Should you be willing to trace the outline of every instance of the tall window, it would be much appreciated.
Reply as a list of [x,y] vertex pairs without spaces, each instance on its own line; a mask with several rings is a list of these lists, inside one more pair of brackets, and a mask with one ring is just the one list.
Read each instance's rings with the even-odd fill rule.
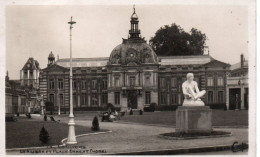
[[218,91],[218,103],[223,103],[224,101],[224,92],[222,91]]
[[49,100],[52,104],[53,103],[54,106],[54,94],[50,94],[49,96]]
[[130,86],[135,86],[135,76],[130,76],[129,78]]
[[151,102],[151,92],[145,92],[145,104],[150,104]]
[[95,89],[97,88],[97,80],[92,80],[92,88]]
[[85,80],[83,80],[82,83],[82,89],[86,89],[87,85],[87,81]]
[[214,84],[214,82],[213,77],[208,77],[207,80],[207,86],[213,86]]
[[81,98],[82,100],[82,105],[87,105],[87,100],[86,93],[83,93]]
[[107,95],[106,93],[102,93],[102,100],[101,98],[102,104],[107,104],[107,98],[108,100]]
[[98,96],[95,92],[94,94],[93,92],[91,100],[93,106],[94,105],[98,105]]
[[115,104],[118,105],[120,104],[120,92],[115,92]]
[[199,87],[200,82],[199,79],[199,77],[194,77],[194,81],[196,81]]
[[76,89],[77,87],[77,82],[75,81],[73,81],[73,89]]
[[218,77],[217,80],[217,85],[219,86],[223,86],[224,82],[223,84],[223,77]]
[[63,79],[58,79],[58,89],[63,89],[64,87],[63,83]]
[[172,94],[171,97],[171,104],[177,105],[177,94]]
[[208,103],[213,103],[213,91],[208,91]]
[[105,78],[102,82],[102,88],[105,89],[107,88],[107,80]]
[[63,94],[60,94],[59,97],[59,101],[61,106],[64,105],[63,96]]
[[161,105],[162,104],[166,104],[166,93],[161,93],[160,98]]
[[115,87],[119,87],[120,86],[119,83],[119,77],[115,77],[114,80],[114,85]]
[[77,95],[75,94],[73,94],[73,105],[74,107],[77,106]]
[[177,79],[175,78],[171,78],[171,87],[177,87]]
[[54,89],[54,79],[50,79],[49,82],[49,89]]
[[167,87],[166,86],[165,78],[160,78],[160,87],[165,88],[163,87]]

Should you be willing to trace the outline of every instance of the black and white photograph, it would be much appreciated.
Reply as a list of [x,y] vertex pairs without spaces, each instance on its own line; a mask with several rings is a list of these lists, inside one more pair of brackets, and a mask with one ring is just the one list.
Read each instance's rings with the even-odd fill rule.
[[255,1],[251,0],[227,1],[213,1],[202,3],[204,1],[175,2],[158,1],[152,2],[127,1],[97,2],[90,1],[66,2],[51,1],[37,3],[33,1],[12,1],[8,0],[2,8],[4,23],[0,34],[4,33],[1,52],[2,112],[1,135],[4,140],[1,150],[6,155],[156,155],[205,156],[209,155],[230,156],[256,156],[256,29]]

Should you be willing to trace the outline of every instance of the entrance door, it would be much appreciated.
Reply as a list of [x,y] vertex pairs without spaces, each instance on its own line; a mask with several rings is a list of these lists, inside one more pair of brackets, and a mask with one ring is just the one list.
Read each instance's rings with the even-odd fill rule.
[[129,92],[128,90],[127,99],[128,107],[133,109],[137,109],[137,91],[135,90],[130,90]]
[[229,89],[229,109],[232,110],[236,109],[236,108],[240,109],[241,107],[241,99],[240,92],[241,94],[240,88],[231,88],[233,89]]

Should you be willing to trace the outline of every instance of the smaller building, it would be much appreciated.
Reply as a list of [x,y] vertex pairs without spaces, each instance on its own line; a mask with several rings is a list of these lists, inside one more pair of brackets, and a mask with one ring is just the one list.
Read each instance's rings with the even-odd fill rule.
[[245,59],[243,54],[241,54],[240,58],[240,62],[230,66],[230,73],[227,78],[226,95],[227,93],[226,99],[227,97],[226,104],[227,108],[231,110],[238,109],[248,109],[249,96],[248,91],[249,93],[248,86],[248,61],[246,60]]
[[26,111],[26,101],[27,95],[24,90],[19,89],[20,85],[20,81],[18,80],[10,80],[7,72],[5,83],[5,113],[8,114],[25,113]]
[[26,86],[30,87],[31,86],[33,88],[37,89],[39,86],[39,77],[40,71],[39,62],[33,58],[29,58],[23,67],[21,71],[20,69],[20,78],[21,86]]

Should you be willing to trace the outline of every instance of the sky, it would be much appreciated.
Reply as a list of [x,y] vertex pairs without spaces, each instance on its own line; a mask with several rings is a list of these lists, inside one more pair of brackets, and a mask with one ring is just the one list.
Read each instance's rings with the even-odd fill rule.
[[[42,69],[47,66],[48,56],[51,51],[54,53],[55,57],[64,58],[69,58],[69,26],[68,22],[73,15],[73,20],[77,22],[74,26],[72,40],[73,58],[109,57],[113,48],[122,43],[122,38],[127,38],[130,27],[130,19],[133,9],[133,5],[94,5],[82,6],[76,5],[52,6],[48,5],[42,6],[6,6],[6,70],[8,70],[10,79],[20,79],[20,71],[30,56],[38,60]],[[230,5],[136,5],[136,12],[139,18],[139,27],[142,36],[148,41],[156,32],[162,26],[174,23],[181,26],[185,31],[189,32],[192,28],[196,28],[206,35],[208,39],[206,44],[209,48],[210,54],[213,58],[230,64],[234,64],[240,61],[240,54],[243,53],[248,60],[248,11],[247,6],[239,5],[240,6]]]

